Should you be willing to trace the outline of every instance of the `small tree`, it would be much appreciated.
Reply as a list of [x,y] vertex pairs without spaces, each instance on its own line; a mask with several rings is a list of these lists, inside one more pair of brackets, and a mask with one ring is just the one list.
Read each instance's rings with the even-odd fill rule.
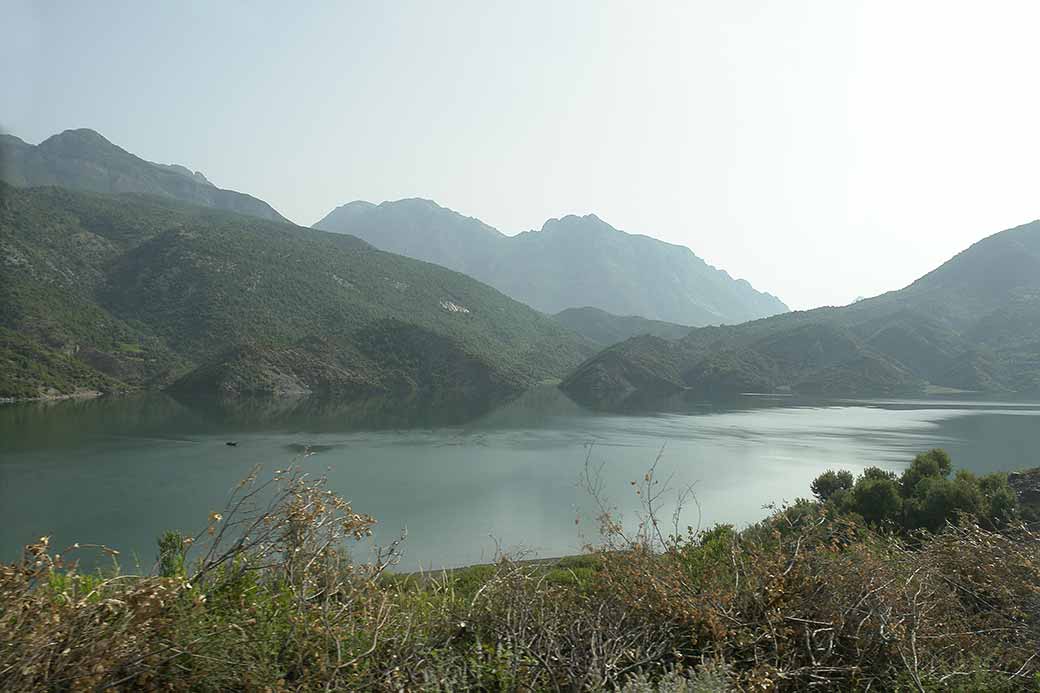
[[982,508],[984,500],[973,477],[959,475],[955,480],[932,476],[922,476],[911,490],[912,495],[906,499],[904,507],[904,526],[909,530],[922,528],[934,532],[942,528],[948,520],[953,520],[960,513],[977,516]]
[[947,452],[941,449],[933,449],[916,456],[910,466],[901,476],[900,481],[902,487],[901,492],[904,497],[909,497],[914,494],[914,489],[921,480],[926,478],[937,479],[944,479],[949,476],[952,466],[951,460]]
[[826,502],[840,493],[846,492],[852,488],[854,484],[854,478],[852,473],[847,470],[828,470],[813,480],[810,487],[813,494],[820,502]]
[[1019,511],[1018,496],[1009,484],[1007,475],[995,473],[978,479],[978,486],[985,499],[983,524],[995,528],[1005,527],[1019,517]]
[[902,514],[903,500],[899,493],[899,484],[892,478],[867,477],[866,472],[855,485],[850,494],[850,509],[858,514],[870,523],[879,525],[898,520]]
[[875,466],[865,468],[861,476],[861,480],[896,480],[897,477],[895,473],[883,469]]

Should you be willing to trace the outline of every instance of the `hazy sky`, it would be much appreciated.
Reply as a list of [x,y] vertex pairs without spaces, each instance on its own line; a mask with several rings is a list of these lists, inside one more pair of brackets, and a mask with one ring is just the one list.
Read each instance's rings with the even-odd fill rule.
[[617,227],[688,246],[703,258],[800,308],[841,303],[902,286],[992,232],[1040,217],[1040,3],[921,1],[634,2],[482,1],[249,3],[245,2],[0,2],[0,126],[34,144],[65,128],[90,127],[143,158],[201,169],[215,184],[260,196],[299,224],[311,224],[345,201],[426,197],[511,233],[538,227],[549,217],[593,212]]

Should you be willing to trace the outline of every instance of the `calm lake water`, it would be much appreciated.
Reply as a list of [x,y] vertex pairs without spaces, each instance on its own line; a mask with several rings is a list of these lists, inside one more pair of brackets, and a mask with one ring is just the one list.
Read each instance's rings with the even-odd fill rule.
[[[630,518],[638,505],[630,481],[640,479],[663,447],[658,476],[671,477],[674,488],[693,484],[700,507],[688,506],[683,524],[709,526],[719,521],[744,525],[764,517],[763,505],[809,495],[808,483],[826,468],[843,467],[857,472],[871,464],[899,471],[917,452],[940,445],[950,451],[957,465],[982,473],[1040,465],[1040,403],[970,400],[815,401],[759,397],[693,405],[678,414],[593,414],[548,386],[464,424],[465,413],[404,407],[380,401],[348,406],[306,401],[244,403],[232,409],[180,403],[160,394],[120,399],[0,406],[0,559],[13,560],[24,544],[46,533],[58,549],[75,542],[107,544],[121,550],[123,560],[151,567],[156,536],[166,529],[197,532],[211,511],[222,509],[228,490],[258,463],[269,472],[294,461],[314,474],[328,473],[333,487],[353,502],[355,509],[379,518],[375,541],[387,543],[407,528],[403,569],[446,567],[491,560],[497,548],[543,556],[572,553],[597,536],[593,506],[580,482],[589,446],[609,500]],[[317,453],[302,456],[307,445]]]

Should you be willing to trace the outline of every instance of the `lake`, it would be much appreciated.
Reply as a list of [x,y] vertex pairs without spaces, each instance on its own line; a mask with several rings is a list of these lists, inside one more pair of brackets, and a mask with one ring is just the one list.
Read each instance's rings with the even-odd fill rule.
[[660,452],[658,475],[677,489],[692,485],[698,502],[686,506],[682,523],[707,527],[719,521],[742,526],[763,518],[765,505],[808,495],[809,481],[829,467],[858,471],[871,465],[900,471],[917,452],[939,446],[951,451],[956,465],[982,474],[1040,465],[1040,403],[974,399],[870,400],[816,400],[747,396],[723,402],[696,403],[674,413],[599,414],[579,407],[553,387],[541,387],[494,411],[470,419],[472,413],[380,402],[350,404],[305,401],[243,402],[232,407],[178,402],[164,395],[0,406],[0,557],[11,561],[34,538],[49,534],[56,551],[73,542],[106,544],[120,550],[124,565],[152,566],[156,536],[168,528],[193,532],[205,526],[208,513],[222,508],[229,489],[258,463],[268,472],[295,462],[313,474],[328,474],[332,487],[379,521],[374,540],[386,544],[407,528],[403,569],[448,567],[492,560],[498,548],[531,556],[572,554],[597,537],[594,505],[581,482],[587,454],[599,473],[607,499],[630,520],[639,505],[630,482],[641,478]]

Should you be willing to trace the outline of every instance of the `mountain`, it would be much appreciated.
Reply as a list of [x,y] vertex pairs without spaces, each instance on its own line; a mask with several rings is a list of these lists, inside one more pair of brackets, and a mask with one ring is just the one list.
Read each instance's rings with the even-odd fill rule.
[[58,186],[76,190],[103,193],[146,193],[174,199],[197,205],[236,212],[270,220],[285,221],[283,217],[264,201],[242,193],[217,188],[199,172],[193,172],[183,166],[157,164],[146,161],[113,144],[92,129],[76,129],[62,132],[35,146],[11,135],[0,134],[0,180],[17,187]]
[[569,307],[592,306],[617,315],[635,315],[682,324],[699,325],[737,323],[788,311],[778,298],[756,290],[749,284],[707,264],[687,248],[620,231],[595,216],[568,216],[547,221],[540,230],[507,236],[477,219],[466,217],[427,200],[410,199],[378,204],[355,202],[339,207],[313,226],[317,229],[354,235],[382,249],[449,267],[470,275],[543,312],[556,313]]
[[602,348],[639,335],[651,335],[667,339],[679,339],[690,333],[691,327],[662,321],[651,320],[638,316],[617,316],[597,308],[587,307],[565,309],[552,317],[564,326]]
[[462,274],[438,266],[380,251],[359,239],[139,194],[101,195],[51,188],[17,189],[0,183],[0,329],[0,398],[136,387],[171,388],[184,393],[229,395],[325,393],[345,398],[387,395],[498,399],[510,396],[537,382],[560,377],[593,352],[581,339],[555,321]]
[[693,397],[723,393],[791,391],[810,394],[869,395],[920,393],[932,388],[979,391],[1040,392],[1040,220],[987,237],[904,289],[841,307],[791,313],[736,326],[694,329],[684,338],[675,342],[645,335],[608,348],[583,364],[561,384],[567,393],[586,403],[611,406],[655,396],[677,394]]
[[462,272],[486,282],[519,300],[527,302],[487,279],[493,268],[487,264],[498,256],[508,237],[477,219],[465,216],[424,199],[413,198],[375,205],[369,202],[357,201],[338,207],[316,224],[314,228],[336,233],[346,233],[363,239],[382,250],[430,262]]

